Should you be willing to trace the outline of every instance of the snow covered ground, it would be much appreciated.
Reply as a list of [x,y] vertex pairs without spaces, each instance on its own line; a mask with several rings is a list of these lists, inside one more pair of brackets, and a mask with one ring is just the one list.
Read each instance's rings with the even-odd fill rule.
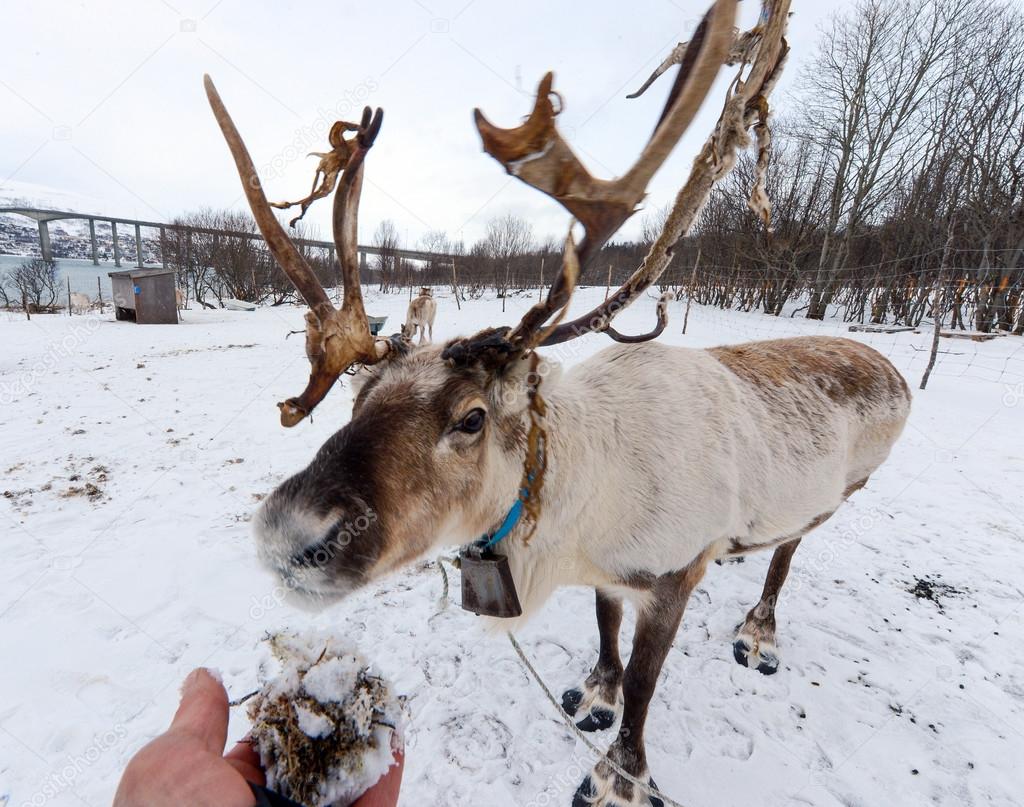
[[[307,462],[322,441],[348,419],[349,390],[336,388],[311,422],[289,431],[279,427],[275,402],[301,391],[308,373],[301,337],[283,338],[303,323],[299,309],[277,308],[248,313],[188,310],[181,326],[138,326],[106,318],[0,315],[0,649],[0,805],[107,805],[129,755],[169,722],[180,682],[195,665],[217,666],[235,697],[253,689],[258,641],[267,631],[314,622],[343,628],[410,699],[411,725],[403,804],[565,805],[592,761],[524,672],[505,638],[484,636],[471,613],[437,607],[442,582],[434,564],[421,564],[314,617],[277,601],[273,581],[255,563],[247,522],[259,498]],[[733,629],[760,593],[769,555],[711,568],[688,609],[652,702],[647,739],[652,771],[661,788],[690,807],[741,805],[1019,805],[1024,779],[1024,523],[1024,341],[1007,336],[987,343],[945,340],[928,391],[916,393],[910,424],[887,465],[798,551],[778,622],[782,669],[770,679],[735,665],[730,645]],[[520,636],[526,650],[555,691],[579,682],[595,659],[597,639],[589,590],[562,590]],[[845,325],[694,308],[684,337],[679,303],[663,341],[697,347],[803,333],[845,333]],[[515,319],[530,301],[469,301],[461,312],[439,291],[438,339]],[[917,392],[930,334],[854,334],[889,356]],[[408,298],[369,295],[368,308],[397,328]],[[620,330],[639,331],[654,322],[652,298],[624,313]],[[607,344],[600,336],[563,347],[565,362],[579,361]],[[246,732],[244,709],[234,710],[231,737]],[[602,298],[604,289],[588,289],[576,305]]]

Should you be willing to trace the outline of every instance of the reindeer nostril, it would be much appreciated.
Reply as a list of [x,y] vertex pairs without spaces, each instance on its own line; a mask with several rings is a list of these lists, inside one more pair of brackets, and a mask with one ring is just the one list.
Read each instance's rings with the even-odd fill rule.
[[338,519],[327,532],[321,540],[292,555],[290,559],[292,565],[298,567],[323,569],[337,553],[339,549],[347,544],[350,537],[344,529],[344,519]]
[[291,556],[290,561],[293,566],[305,568],[323,568],[330,561],[332,554],[328,539],[309,546],[303,550]]

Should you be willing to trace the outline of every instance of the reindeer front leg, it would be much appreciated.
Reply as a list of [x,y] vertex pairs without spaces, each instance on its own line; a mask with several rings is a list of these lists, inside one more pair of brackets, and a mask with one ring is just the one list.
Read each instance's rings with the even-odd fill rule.
[[596,590],[596,611],[600,640],[600,647],[598,659],[591,673],[581,686],[567,690],[562,696],[562,706],[570,716],[581,714],[576,726],[584,731],[594,731],[608,729],[615,723],[621,710],[620,692],[623,678],[623,667],[619,654],[619,633],[623,612],[621,599]]
[[658,676],[678,628],[690,594],[703,576],[707,563],[707,556],[703,554],[685,569],[657,578],[651,590],[649,603],[640,610],[634,636],[632,653],[623,678],[624,711],[619,733],[606,755],[583,781],[573,797],[573,807],[663,807],[661,800],[647,794],[613,771],[607,760],[613,761],[636,779],[653,784],[647,764],[644,740],[644,729],[649,703],[655,690]]

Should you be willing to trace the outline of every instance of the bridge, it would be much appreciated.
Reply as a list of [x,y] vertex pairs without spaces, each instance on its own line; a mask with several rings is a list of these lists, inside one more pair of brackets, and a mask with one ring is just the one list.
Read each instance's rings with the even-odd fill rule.
[[[170,223],[164,223],[102,215],[17,206],[0,206],[0,214],[18,215],[35,220],[38,225],[40,253],[44,260],[54,260],[49,231],[49,222],[63,220],[86,220],[89,224],[92,263],[99,266],[99,257],[96,236],[96,221],[110,224],[115,266],[121,267],[122,257],[117,230],[118,224],[135,228],[136,266],[143,267],[141,229],[146,228],[159,230],[162,266],[166,267],[166,254],[165,241],[167,231],[187,233],[195,233],[263,241],[259,233],[221,230]],[[441,260],[450,261],[450,255],[419,250],[389,249],[387,253],[404,259],[428,262]],[[296,245],[327,250],[333,264],[335,248],[333,241],[295,238]],[[360,269],[366,269],[367,255],[381,255],[383,250],[379,247],[358,245]]]

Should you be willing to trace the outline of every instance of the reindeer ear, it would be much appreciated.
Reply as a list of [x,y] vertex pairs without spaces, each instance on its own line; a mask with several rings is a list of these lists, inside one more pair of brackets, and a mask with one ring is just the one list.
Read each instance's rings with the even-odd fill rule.
[[354,400],[357,400],[360,394],[370,380],[378,378],[391,361],[399,357],[404,356],[411,350],[411,342],[401,334],[394,334],[389,337],[376,339],[374,343],[374,350],[378,357],[377,363],[358,365],[356,371],[351,376],[350,386]]
[[380,364],[378,365],[364,365],[357,370],[351,377],[349,386],[353,397],[353,402],[357,399],[369,381],[378,377],[380,373],[380,368],[384,365]]

